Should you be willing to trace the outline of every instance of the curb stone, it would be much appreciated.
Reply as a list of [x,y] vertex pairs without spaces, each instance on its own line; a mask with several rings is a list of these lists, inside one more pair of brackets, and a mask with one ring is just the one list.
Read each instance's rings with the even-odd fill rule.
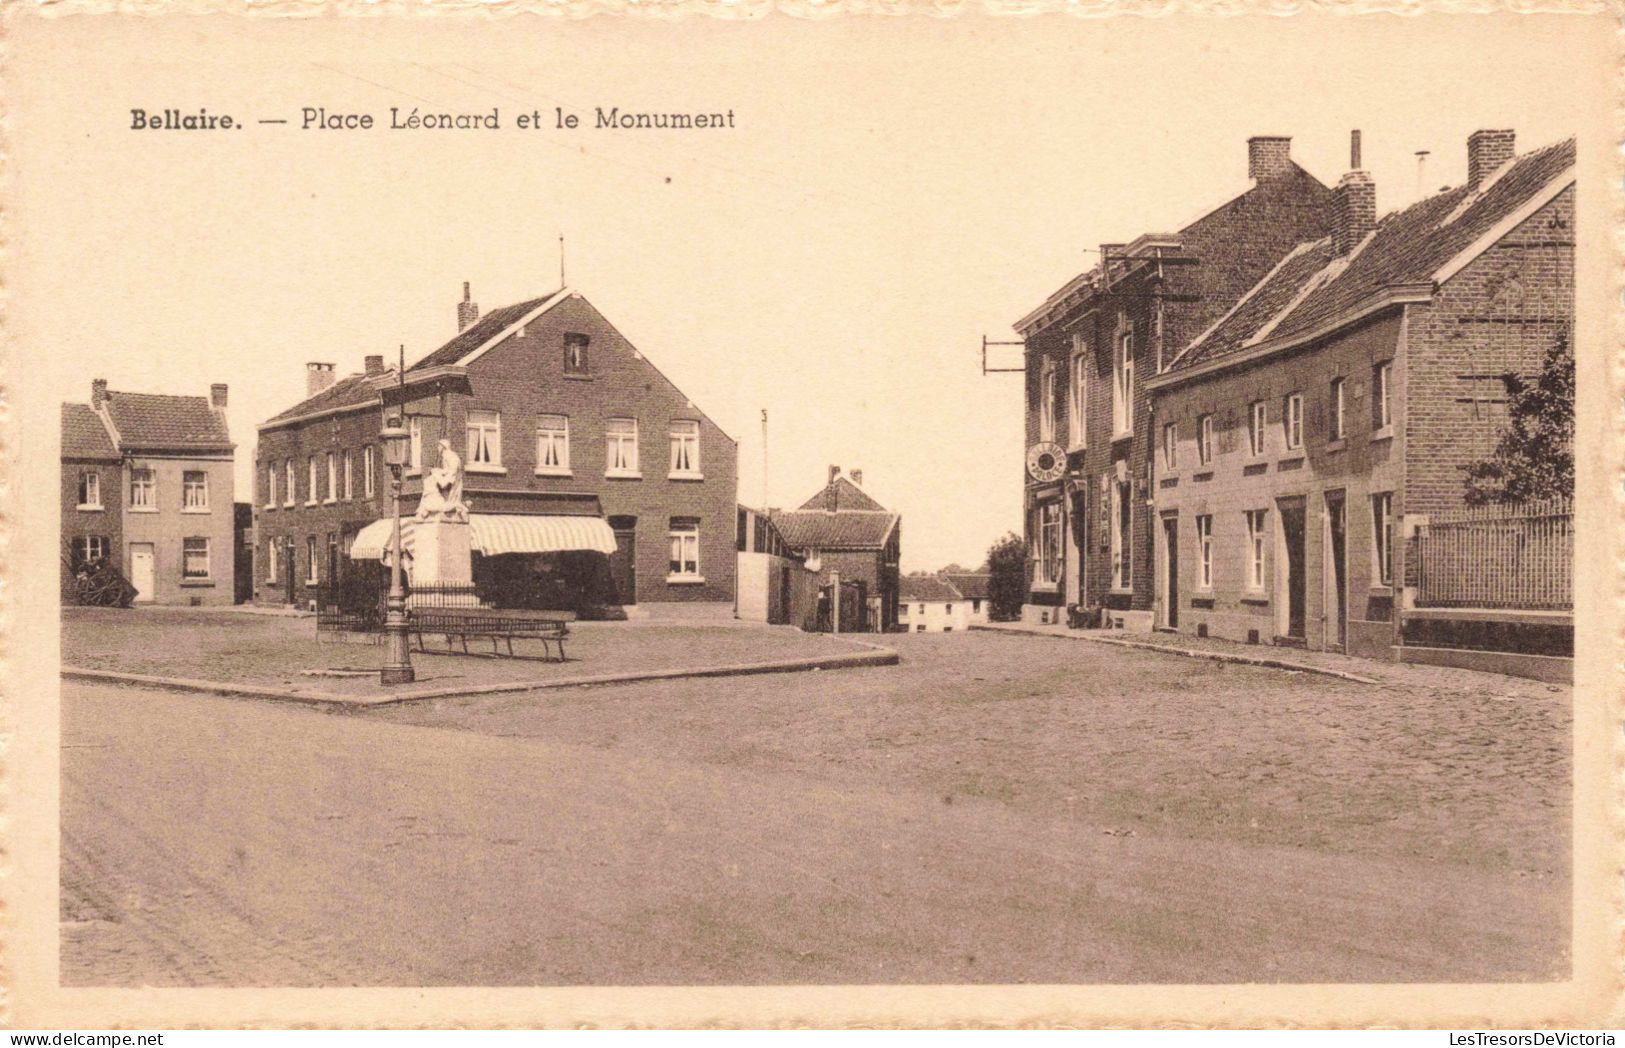
[[1151,651],[1186,657],[1320,675],[1355,683],[1381,686],[1383,681],[1348,672],[1285,659],[1175,647],[1163,644],[1112,637],[1094,636],[1082,631],[1064,634],[1015,626],[1002,626],[972,625],[972,629],[996,633],[1003,632],[1065,640],[1076,640]]
[[235,697],[297,702],[308,705],[360,709],[434,699],[589,686],[696,678],[737,676],[896,665],[902,660],[896,651],[873,643],[853,641],[870,650],[790,660],[667,670],[654,670],[466,686],[451,686],[371,696],[351,695],[289,687],[282,688],[185,678],[176,678],[63,666],[60,673],[61,679],[99,683],[133,685]]

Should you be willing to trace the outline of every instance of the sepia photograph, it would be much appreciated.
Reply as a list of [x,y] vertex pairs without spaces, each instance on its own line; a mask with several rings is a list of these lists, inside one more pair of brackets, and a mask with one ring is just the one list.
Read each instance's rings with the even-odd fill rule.
[[7,632],[15,949],[8,947],[13,1020],[25,1026],[988,1025],[1597,1027],[1619,1019],[1620,580],[1618,24],[1593,13],[1108,17],[742,12],[735,18],[124,15],[6,11]]

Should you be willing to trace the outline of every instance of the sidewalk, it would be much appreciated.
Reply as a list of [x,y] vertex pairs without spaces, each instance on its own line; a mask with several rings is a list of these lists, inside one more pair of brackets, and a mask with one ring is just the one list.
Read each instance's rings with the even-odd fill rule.
[[1158,632],[1134,633],[1118,630],[1075,630],[1062,625],[1042,625],[1013,622],[978,624],[973,629],[1025,634],[1154,651],[1194,658],[1204,658],[1312,674],[1398,689],[1441,688],[1453,691],[1491,690],[1500,695],[1536,696],[1569,691],[1570,688],[1517,677],[1465,669],[1373,660],[1331,652],[1242,644],[1219,639]]

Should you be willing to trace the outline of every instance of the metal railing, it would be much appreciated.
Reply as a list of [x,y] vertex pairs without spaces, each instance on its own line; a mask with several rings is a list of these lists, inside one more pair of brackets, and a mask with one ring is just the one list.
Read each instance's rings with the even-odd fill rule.
[[1436,515],[1418,529],[1414,544],[1417,566],[1417,606],[1422,607],[1469,607],[1538,610],[1568,610],[1572,608],[1573,516],[1571,500],[1558,499],[1520,505],[1494,505]]

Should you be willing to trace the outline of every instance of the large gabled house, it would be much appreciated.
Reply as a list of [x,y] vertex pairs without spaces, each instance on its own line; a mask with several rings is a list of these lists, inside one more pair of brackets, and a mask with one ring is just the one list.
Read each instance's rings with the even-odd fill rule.
[[109,390],[105,380],[95,379],[88,404],[64,403],[61,416],[62,530],[65,545],[64,572],[88,560],[106,560],[134,584],[137,604],[214,605],[234,603],[234,450],[225,416],[229,387],[215,383],[207,397],[132,393]]
[[[1461,552],[1436,566],[1461,576],[1458,590],[1430,602],[1414,556],[1418,532],[1465,507],[1465,465],[1489,457],[1507,426],[1507,376],[1534,376],[1552,347],[1569,337],[1574,307],[1575,142],[1571,139],[1517,157],[1511,130],[1485,130],[1468,139],[1468,180],[1377,220],[1374,186],[1356,156],[1338,187],[1330,235],[1303,239],[1228,310],[1174,353],[1165,372],[1148,381],[1158,432],[1154,495],[1157,616],[1163,628],[1246,641],[1306,646],[1384,657],[1447,658],[1413,648],[1456,647],[1468,623],[1554,626],[1563,615],[1556,584],[1567,577],[1566,551],[1539,561],[1546,523],[1526,526],[1512,517],[1493,523],[1480,557]],[[1538,654],[1522,662],[1508,654],[1496,667],[1548,673]],[[1413,620],[1410,641],[1424,641],[1402,652],[1402,619]]]
[[562,608],[588,614],[732,616],[735,596],[736,444],[577,291],[562,289],[480,315],[465,285],[455,336],[402,371],[371,355],[362,371],[340,379],[326,361],[307,365],[307,398],[261,424],[256,458],[257,600],[305,605],[325,587],[370,584],[389,532],[389,478],[377,440],[386,416],[398,416],[412,436],[403,487],[403,512],[413,513],[444,438],[464,461],[464,499],[471,507],[475,583],[481,601],[498,606]]
[[1069,604],[1105,609],[1110,622],[1149,630],[1154,597],[1148,479],[1154,438],[1146,381],[1299,243],[1325,234],[1331,221],[1331,191],[1291,159],[1289,138],[1256,136],[1248,141],[1248,172],[1252,187],[1175,232],[1140,236],[1132,242],[1100,245],[1100,263],[1067,283],[1014,325],[1025,344],[1026,417],[1025,530],[1029,553],[1029,594],[1022,613],[1026,621],[1061,622]]
[[771,521],[791,551],[826,578],[837,572],[843,584],[858,583],[863,587],[866,607],[865,629],[885,632],[897,625],[900,566],[900,515],[885,508],[861,488],[861,470],[844,477],[838,467],[832,466],[825,487],[794,510],[771,510]]

